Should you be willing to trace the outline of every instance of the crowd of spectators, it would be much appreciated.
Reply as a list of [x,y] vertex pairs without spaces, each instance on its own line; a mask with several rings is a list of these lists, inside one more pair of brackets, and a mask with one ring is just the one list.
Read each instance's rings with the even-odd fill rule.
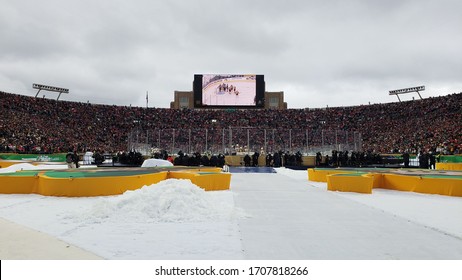
[[[263,130],[291,131],[291,144],[295,147],[332,142],[334,137],[321,136],[320,131],[347,131],[361,133],[362,145],[359,149],[376,153],[394,153],[428,151],[445,154],[462,153],[462,93],[403,102],[331,108],[274,110],[258,109],[213,110],[209,109],[171,109],[105,105],[54,100],[0,92],[0,152],[48,153],[55,152],[67,152],[70,146],[79,152],[90,150],[97,150],[114,153],[127,150],[127,144],[135,128],[141,131],[152,131],[150,135],[158,148],[170,150],[171,138],[180,148],[180,143],[191,145],[195,151],[206,152],[200,149],[205,142],[222,144],[224,135],[231,137],[231,141],[242,146],[247,145],[246,128],[262,129],[259,133],[253,135],[251,140],[263,142],[263,137],[268,140],[268,145],[286,143],[289,138],[288,133],[273,136],[263,135]],[[232,127],[241,129],[234,130],[232,137],[224,130]],[[155,135],[162,132],[162,137]],[[202,133],[207,129],[208,133]]]
[[330,157],[326,155],[323,163],[322,159],[322,155],[318,152],[315,159],[315,166],[338,167],[361,167],[365,166],[378,165],[383,163],[383,159],[381,155],[377,153],[373,153],[370,151],[365,152],[363,151],[352,151],[351,154],[347,151],[341,151],[333,150]]
[[225,155],[221,154],[208,156],[206,154],[202,155],[198,151],[190,155],[184,153],[180,150],[175,158],[174,157],[173,163],[174,165],[191,166],[201,166],[199,165],[206,166],[219,167],[223,168],[225,164]]
[[129,151],[131,152],[118,152],[112,159],[112,164],[119,163],[123,165],[136,166],[141,166],[145,160],[140,152],[133,151]]

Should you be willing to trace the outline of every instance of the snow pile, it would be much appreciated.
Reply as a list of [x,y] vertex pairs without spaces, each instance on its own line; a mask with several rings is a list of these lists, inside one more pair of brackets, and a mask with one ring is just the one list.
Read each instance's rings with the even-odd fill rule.
[[11,173],[24,170],[48,170],[63,169],[67,168],[67,165],[54,164],[50,165],[43,164],[41,165],[35,165],[28,163],[18,163],[20,164],[15,164],[5,168],[0,168],[0,173]]
[[31,164],[27,163],[22,163],[18,164],[15,164],[5,168],[1,168],[0,171],[0,173],[10,173],[23,170],[34,170],[35,166]]
[[158,159],[148,159],[144,161],[141,167],[149,167],[166,166],[172,166],[174,165],[170,162],[166,160]]
[[234,202],[232,193],[228,191],[212,192],[207,192],[192,183],[188,180],[169,179],[156,184],[143,187],[137,190],[124,192],[124,195],[98,198],[89,211],[85,213],[75,213],[64,217],[68,219],[84,219],[83,223],[121,222],[152,223],[201,222],[215,220],[228,220],[235,215]]
[[287,176],[291,178],[296,179],[304,180],[308,181],[308,174],[307,170],[293,170],[288,168],[282,167],[278,168],[275,168],[276,172],[279,174]]

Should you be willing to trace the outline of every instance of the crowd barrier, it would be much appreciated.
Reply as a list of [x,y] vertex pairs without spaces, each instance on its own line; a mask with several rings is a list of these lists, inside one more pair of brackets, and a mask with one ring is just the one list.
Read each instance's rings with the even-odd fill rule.
[[442,173],[435,171],[418,170],[416,171],[406,170],[366,169],[308,169],[308,179],[312,181],[327,182],[327,189],[331,191],[335,191],[365,193],[372,193],[372,188],[380,188],[401,191],[405,191],[429,194],[437,194],[441,195],[462,197],[462,172]]

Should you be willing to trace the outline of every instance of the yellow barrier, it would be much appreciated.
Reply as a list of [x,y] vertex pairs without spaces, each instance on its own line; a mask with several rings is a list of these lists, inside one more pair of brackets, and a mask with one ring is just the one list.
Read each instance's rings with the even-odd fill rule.
[[400,171],[392,170],[388,172],[381,170],[377,171],[371,170],[364,170],[367,174],[359,175],[358,173],[362,169],[354,170],[337,169],[329,170],[322,169],[320,170],[308,169],[309,181],[327,182],[327,189],[331,191],[356,192],[361,193],[371,193],[373,188],[380,188],[401,191],[406,191],[430,194],[437,194],[441,195],[462,197],[462,180],[458,174],[451,176],[449,173],[442,176],[437,173],[433,174],[428,171],[421,171],[422,175]]
[[60,196],[77,197],[92,196],[115,195],[121,194],[126,191],[138,189],[146,185],[154,184],[166,179],[167,179],[167,172],[160,172],[158,173],[130,176],[105,177],[87,178],[51,178],[47,176],[43,176],[40,178],[39,187],[36,193],[48,196]]
[[317,169],[309,168],[308,171],[308,180],[314,181],[317,182],[327,182],[327,177],[328,175],[339,174],[347,174],[352,172],[348,171],[339,169]]
[[420,178],[415,176],[397,175],[385,174],[381,185],[380,188],[402,191],[407,191],[411,192],[415,191],[417,184],[417,180],[415,180]]
[[462,180],[458,179],[444,178],[439,178],[419,176],[409,176],[393,174],[384,174],[384,181],[381,187],[382,188],[394,190],[415,192],[429,194],[436,194],[450,196],[462,196]]
[[384,182],[384,175],[379,173],[375,173],[377,174],[368,174],[372,176],[373,181],[372,188],[381,188]]
[[39,176],[29,176],[25,177],[19,176],[0,176],[0,193],[5,194],[26,194],[35,193],[38,188],[39,180]]
[[[137,174],[124,176],[104,176],[104,170],[100,176],[77,176],[73,177],[72,170],[63,171],[64,176],[54,177],[47,176],[45,171],[30,172],[26,174],[19,171],[16,173],[0,174],[0,193],[7,194],[27,194],[34,193],[49,196],[57,196],[80,197],[112,195],[116,195],[124,193],[125,191],[138,189],[146,185],[154,184],[169,178],[188,179],[194,184],[202,188],[207,191],[220,190],[226,190],[230,189],[231,173],[222,173],[220,168],[202,169],[187,169],[171,171],[167,170],[158,172]],[[84,172],[98,172],[88,170]]]
[[462,163],[436,163],[435,169],[436,168],[438,170],[451,170],[462,171]]
[[231,173],[212,173],[202,174],[187,172],[183,172],[173,171],[169,173],[169,178],[178,179],[188,179],[194,184],[202,188],[207,191],[221,190],[225,190],[229,189],[231,178]]
[[356,176],[334,175],[327,175],[328,190],[332,191],[351,192],[364,193],[368,194],[372,193],[374,179],[372,174],[367,174],[363,175]]

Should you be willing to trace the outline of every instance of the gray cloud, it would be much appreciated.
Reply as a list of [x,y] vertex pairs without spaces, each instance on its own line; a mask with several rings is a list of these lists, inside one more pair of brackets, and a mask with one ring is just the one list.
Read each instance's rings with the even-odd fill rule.
[[447,94],[461,91],[462,60],[458,58],[462,45],[462,20],[458,12],[462,9],[462,2],[449,0],[437,1],[426,0],[390,1],[271,1],[267,0],[245,1],[241,0],[155,1],[140,0],[130,1],[61,1],[55,0],[35,1],[3,1],[0,11],[0,90],[29,95],[35,94],[31,87],[31,83],[42,83],[70,88],[70,95],[63,97],[69,100],[110,104],[144,106],[146,90],[150,92],[150,106],[168,107],[175,90],[191,90],[194,73],[256,73],[265,75],[267,91],[283,90],[289,106],[293,108],[308,107],[343,106],[395,101],[394,97],[388,96],[388,90],[424,84],[428,86],[424,96]]

